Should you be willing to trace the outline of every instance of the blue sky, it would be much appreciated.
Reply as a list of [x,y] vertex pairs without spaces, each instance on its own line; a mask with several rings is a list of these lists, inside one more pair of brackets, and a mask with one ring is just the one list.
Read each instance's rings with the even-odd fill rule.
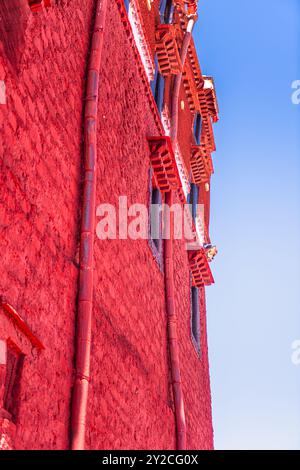
[[291,83],[300,78],[300,0],[201,0],[199,4],[199,18],[194,34],[203,72],[215,76],[220,112],[220,121],[215,127],[217,151],[214,155],[215,174],[212,181],[211,240],[218,245],[219,253],[213,265],[216,285],[208,289],[208,322],[215,443],[216,449],[300,449],[300,367],[291,363],[291,343],[300,337],[300,140],[300,107],[291,103]]

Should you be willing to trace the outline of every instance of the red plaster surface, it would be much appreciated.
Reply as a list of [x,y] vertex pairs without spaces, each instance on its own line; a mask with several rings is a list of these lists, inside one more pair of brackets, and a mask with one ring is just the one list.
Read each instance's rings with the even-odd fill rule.
[[[192,131],[193,127],[193,116],[190,111],[189,105],[183,85],[182,85],[180,90],[179,97],[179,105],[178,128],[178,140],[180,148],[181,154],[187,169],[190,170],[190,164],[191,146],[195,143]],[[182,101],[184,104],[184,109],[181,109],[181,105]]]
[[[17,21],[11,21],[10,32],[1,43],[0,78],[6,82],[7,105],[0,105],[0,157],[0,249],[2,260],[2,274],[0,278],[0,292],[14,307],[45,346],[45,351],[25,356],[20,395],[20,408],[13,441],[16,449],[66,449],[69,445],[69,428],[71,389],[73,381],[75,317],[78,274],[78,236],[80,215],[83,93],[92,17],[95,1],[61,0],[49,10],[32,16],[25,7],[28,0],[19,0],[22,17],[22,35]],[[88,408],[87,449],[175,449],[175,427],[168,360],[164,287],[163,276],[146,241],[119,240],[115,241],[101,241],[95,238],[95,277],[91,379]],[[133,51],[122,23],[116,3],[112,1],[107,20],[103,60],[101,70],[99,112],[97,205],[102,202],[117,203],[118,195],[127,195],[128,203],[149,201],[149,149],[146,137],[159,132],[141,81]],[[182,242],[175,242],[175,270],[176,306],[179,322],[180,353],[187,424],[188,448],[211,448],[213,443],[207,351],[204,290],[201,294],[202,357],[198,357],[191,339],[190,328],[190,305],[188,260]],[[2,419],[0,429],[12,434],[13,430]],[[1,3],[0,14],[4,13],[11,0],[5,0]],[[14,53],[10,52],[10,44],[17,44]]]

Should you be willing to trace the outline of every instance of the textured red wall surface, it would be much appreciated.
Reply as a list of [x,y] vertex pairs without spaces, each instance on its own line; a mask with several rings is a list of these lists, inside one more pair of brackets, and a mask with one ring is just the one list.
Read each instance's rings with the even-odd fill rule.
[[[25,0],[19,0],[20,19],[11,20],[9,33],[4,31],[0,67],[0,79],[6,83],[7,105],[0,105],[0,132],[1,178],[0,215],[2,274],[0,278],[0,293],[16,308],[45,346],[45,351],[25,356],[20,395],[20,409],[16,427],[15,448],[20,449],[68,449],[71,389],[73,381],[75,319],[78,272],[78,242],[82,168],[82,116],[86,69],[94,1],[62,0],[48,11],[35,15],[29,14]],[[88,409],[87,448],[100,449],[141,448],[175,449],[175,427],[167,345],[165,304],[163,276],[146,240],[101,241],[95,238],[95,276],[91,378]],[[129,204],[137,202],[149,204],[149,152],[146,137],[158,132],[140,76],[133,51],[120,18],[116,2],[112,1],[108,11],[101,73],[99,105],[97,205],[103,202],[116,204],[120,195],[127,195]],[[206,334],[204,292],[201,318],[202,356],[198,357],[191,339],[190,326],[190,280],[185,249],[182,242],[175,242],[175,269],[176,305],[179,321],[180,353],[185,400],[189,448],[211,448],[213,444]],[[1,16],[10,2],[5,0],[0,8]],[[11,44],[17,45],[12,54]],[[22,20],[22,35],[19,25]]]
[[150,10],[148,9],[147,0],[136,0],[137,4],[139,7],[142,20],[144,33],[153,54],[155,53],[155,27],[160,23],[159,6],[159,2],[155,1],[153,3]]
[[[179,97],[179,104],[178,127],[178,140],[182,157],[188,171],[190,170],[190,161],[191,145],[195,144],[194,137],[192,132],[193,124],[193,116],[190,111],[189,105],[183,85],[182,85],[180,90]],[[182,102],[184,107],[183,109],[181,108]]]

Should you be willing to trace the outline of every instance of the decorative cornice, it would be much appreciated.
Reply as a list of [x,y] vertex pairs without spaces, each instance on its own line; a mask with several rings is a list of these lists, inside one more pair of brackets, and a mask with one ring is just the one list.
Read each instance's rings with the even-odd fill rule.
[[188,173],[179,147],[178,142],[175,145],[175,157],[176,163],[180,177],[181,184],[185,198],[186,200],[190,191],[190,186]]
[[144,26],[138,2],[135,0],[131,0],[129,7],[128,17],[131,25],[132,31],[139,53],[147,75],[149,81],[153,81],[155,72],[155,67],[154,60],[152,56],[151,50],[145,36],[144,31]]
[[167,107],[165,105],[164,107],[161,114],[161,118],[163,127],[164,127],[165,135],[170,136],[171,130],[171,126],[170,115]]
[[130,24],[123,0],[116,0],[117,5],[120,15],[121,19],[130,43],[133,49],[134,55],[138,69],[138,73],[140,74],[142,82],[144,85],[145,92],[156,124],[159,135],[163,135],[164,133],[163,127],[157,107],[153,96],[148,78],[139,52],[137,46],[133,33],[131,24]]
[[200,212],[202,213],[198,215],[195,220],[195,226],[198,242],[199,246],[202,248],[205,242],[206,233],[204,221],[204,215],[203,211]]
[[[187,199],[187,197],[190,191],[189,175],[180,150],[179,146],[177,141],[174,147],[175,157],[176,164],[180,179],[181,184],[181,188],[179,188],[179,196],[183,204]],[[162,117],[162,123],[165,131],[165,135],[170,136],[171,125],[169,112],[166,106],[165,106],[162,112],[161,119]]]

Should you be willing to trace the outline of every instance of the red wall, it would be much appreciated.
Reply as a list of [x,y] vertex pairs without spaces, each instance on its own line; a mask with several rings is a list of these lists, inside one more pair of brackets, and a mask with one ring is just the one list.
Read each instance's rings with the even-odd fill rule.
[[[1,194],[0,198],[2,274],[0,278],[0,293],[16,308],[45,346],[45,350],[38,354],[26,355],[21,384],[20,409],[16,430],[15,447],[19,449],[64,449],[68,447],[71,390],[73,375],[75,319],[78,272],[78,242],[82,169],[82,119],[84,82],[94,1],[60,1],[48,11],[34,16],[28,12],[25,0],[20,0],[23,30],[21,37],[18,23],[11,22],[10,36],[3,40],[0,67],[0,80],[6,80],[7,104],[0,107]],[[101,241],[95,238],[95,279],[91,381],[88,409],[87,447],[101,449],[135,448],[172,449],[175,445],[175,427],[166,338],[166,319],[163,276],[147,242],[127,240]],[[119,195],[127,195],[128,203],[149,201],[149,154],[146,136],[158,133],[134,55],[114,0],[108,11],[101,74],[99,104],[97,205],[103,202],[116,204]],[[189,448],[211,448],[213,444],[204,303],[201,316],[202,348],[201,360],[196,354],[190,335],[190,290],[187,254],[181,241],[175,244],[175,267],[176,307],[179,319],[180,354],[185,398]],[[4,0],[0,9],[2,14],[11,0]],[[13,54],[9,52],[14,38],[17,48]]]

